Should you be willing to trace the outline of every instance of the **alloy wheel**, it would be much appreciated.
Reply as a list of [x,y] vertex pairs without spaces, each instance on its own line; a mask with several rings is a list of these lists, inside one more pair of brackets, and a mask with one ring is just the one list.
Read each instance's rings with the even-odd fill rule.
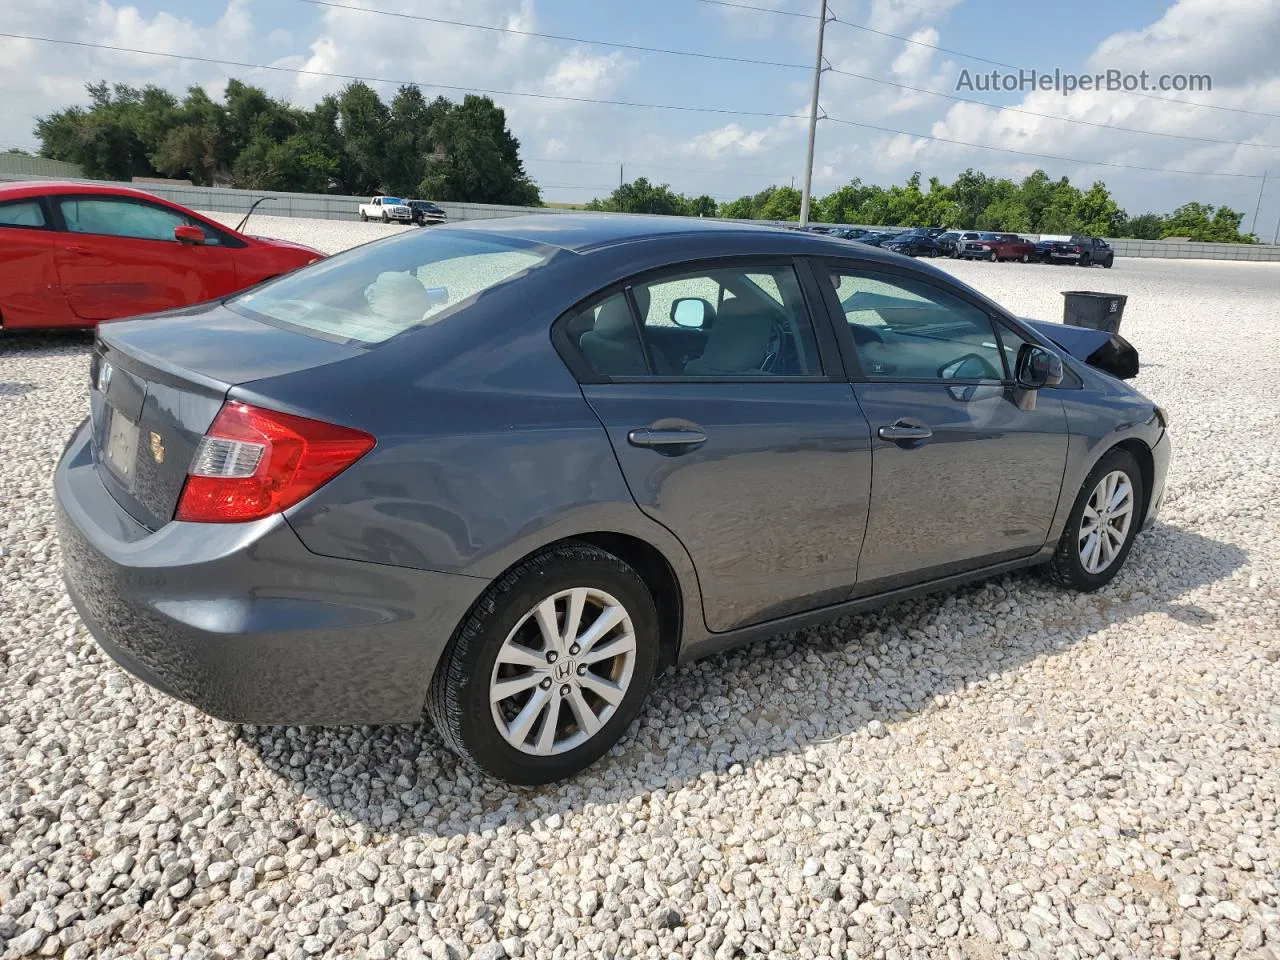
[[630,614],[612,595],[596,588],[576,587],[546,597],[525,613],[500,647],[490,681],[489,696],[494,724],[509,745],[524,753],[542,757],[559,754],[580,747],[610,721],[626,695],[636,666],[636,637]]
[[1077,547],[1081,564],[1089,574],[1100,574],[1112,564],[1123,549],[1133,521],[1134,493],[1131,480],[1125,472],[1117,470],[1104,475],[1094,489],[1082,513]]

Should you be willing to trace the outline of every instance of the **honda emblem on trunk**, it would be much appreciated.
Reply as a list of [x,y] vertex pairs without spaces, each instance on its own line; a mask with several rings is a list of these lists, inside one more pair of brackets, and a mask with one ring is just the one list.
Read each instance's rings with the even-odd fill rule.
[[154,431],[150,433],[150,447],[152,458],[157,465],[163,464],[165,455],[165,449],[160,435]]

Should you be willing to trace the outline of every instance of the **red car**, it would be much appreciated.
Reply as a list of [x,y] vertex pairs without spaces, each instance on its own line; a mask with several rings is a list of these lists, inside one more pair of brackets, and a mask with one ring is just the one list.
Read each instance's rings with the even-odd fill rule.
[[0,184],[0,325],[4,330],[93,326],[104,320],[158,311],[216,299],[318,260],[325,254],[301,245],[245,235],[206,219],[179,205],[138,190],[111,185],[28,181]]
[[1025,263],[1037,258],[1037,251],[1034,243],[1014,234],[1006,234],[983,232],[978,235],[978,239],[965,241],[960,247],[960,256],[967,258],[978,258],[992,261],[1003,260],[1018,260]]

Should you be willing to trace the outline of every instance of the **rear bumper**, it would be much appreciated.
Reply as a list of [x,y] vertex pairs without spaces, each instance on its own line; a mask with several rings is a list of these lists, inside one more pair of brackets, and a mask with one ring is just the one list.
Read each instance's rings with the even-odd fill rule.
[[68,592],[90,631],[112,659],[141,680],[220,719],[238,722],[294,724],[394,723],[419,721],[433,670],[455,626],[487,584],[483,579],[317,556],[308,551],[281,515],[246,524],[170,523],[151,533],[126,514],[103,486],[91,461],[88,428],[81,426],[68,445],[54,477],[57,520]]

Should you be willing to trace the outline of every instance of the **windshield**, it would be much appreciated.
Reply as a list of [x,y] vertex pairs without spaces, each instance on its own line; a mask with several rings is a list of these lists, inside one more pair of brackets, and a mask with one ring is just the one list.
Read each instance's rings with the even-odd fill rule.
[[397,197],[383,196],[383,205],[396,205],[403,204],[403,200]]
[[418,231],[393,241],[368,244],[329,258],[226,301],[228,307],[249,316],[281,324],[328,339],[365,344],[378,344],[412,327],[433,323],[467,304],[484,291],[511,280],[549,260],[551,248],[503,237],[470,235],[438,229],[430,232]]

